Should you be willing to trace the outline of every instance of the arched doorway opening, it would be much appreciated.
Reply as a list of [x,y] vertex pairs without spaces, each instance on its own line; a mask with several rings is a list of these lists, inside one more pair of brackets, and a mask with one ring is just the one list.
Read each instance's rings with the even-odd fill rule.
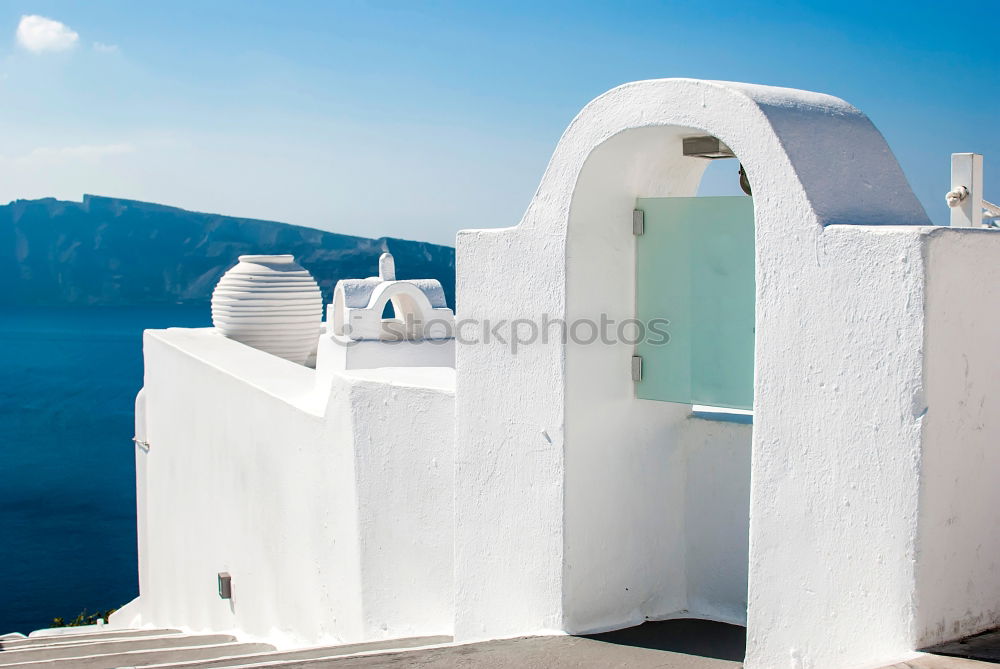
[[[565,451],[563,612],[565,629],[577,633],[603,632],[666,619],[698,618],[746,626],[752,420],[747,416],[701,416],[692,409],[702,395],[644,398],[632,377],[637,347],[624,340],[602,345],[582,343],[569,339],[566,354],[566,447]],[[684,154],[683,139],[706,134],[703,130],[678,125],[631,129],[611,137],[591,152],[577,182],[570,212],[567,243],[567,321],[620,322],[645,316],[637,311],[642,291],[633,216],[638,202],[696,196],[708,159]],[[753,206],[744,201],[729,204],[749,213],[751,229],[736,240],[753,280]],[[752,403],[753,335],[750,331],[749,384],[740,397]],[[742,295],[750,295],[749,327],[754,327],[753,284]],[[698,333],[686,323],[674,323],[690,336]],[[682,275],[667,272],[671,282]],[[648,279],[664,278],[655,272]]]

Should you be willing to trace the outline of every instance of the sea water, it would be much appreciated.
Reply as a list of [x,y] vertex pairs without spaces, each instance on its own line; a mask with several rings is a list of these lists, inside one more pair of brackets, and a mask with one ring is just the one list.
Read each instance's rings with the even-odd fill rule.
[[72,618],[85,609],[91,612],[119,607],[137,596],[133,423],[134,399],[142,384],[142,330],[174,326],[199,327],[211,325],[208,305],[137,307],[0,307],[0,633],[49,627],[54,617]]

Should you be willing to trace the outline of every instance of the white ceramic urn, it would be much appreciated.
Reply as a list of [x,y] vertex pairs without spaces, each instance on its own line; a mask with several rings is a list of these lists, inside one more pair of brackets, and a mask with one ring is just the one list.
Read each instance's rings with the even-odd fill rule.
[[214,290],[212,298],[212,316],[215,327],[221,334],[245,344],[299,364],[305,364],[315,355],[322,318],[322,296],[318,285],[310,273],[296,263],[292,255],[241,255],[238,264],[225,273]]

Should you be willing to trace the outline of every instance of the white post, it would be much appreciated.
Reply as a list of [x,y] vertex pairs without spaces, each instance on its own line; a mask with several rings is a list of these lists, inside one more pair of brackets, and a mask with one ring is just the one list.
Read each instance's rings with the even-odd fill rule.
[[396,281],[394,259],[391,253],[385,252],[381,254],[378,263],[378,267],[379,277],[384,281]]
[[[951,191],[949,195],[948,202],[951,207],[950,227],[981,227],[983,215],[982,197],[983,185],[983,155],[974,153],[953,153],[952,157],[951,172]],[[963,197],[953,198],[951,194],[961,194]]]

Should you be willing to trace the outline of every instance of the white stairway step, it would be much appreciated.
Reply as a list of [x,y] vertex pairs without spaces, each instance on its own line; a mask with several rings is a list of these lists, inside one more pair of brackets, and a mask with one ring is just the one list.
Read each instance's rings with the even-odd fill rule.
[[30,632],[27,636],[32,637],[46,637],[59,636],[73,634],[82,634],[96,631],[100,631],[104,629],[103,625],[91,624],[92,625],[70,626],[38,629]]
[[190,635],[175,634],[145,637],[117,639],[99,639],[95,640],[79,639],[62,643],[56,643],[34,647],[19,648],[0,651],[0,666],[31,661],[116,653],[132,651],[232,643],[236,640],[234,636],[224,634]]
[[33,646],[16,647],[0,651],[0,666],[19,662],[103,654],[141,650],[158,649],[187,646],[231,643],[237,640],[232,635],[220,634],[196,635],[169,634],[149,636],[94,639],[90,634],[72,638],[62,637],[50,643]]
[[163,636],[180,634],[180,630],[172,629],[116,629],[82,633],[46,636],[22,637],[15,639],[8,639],[0,638],[0,651],[22,650],[28,648],[36,648],[42,646],[54,645],[102,640],[126,639],[155,636]]
[[[82,654],[78,656],[22,661],[12,664],[0,664],[5,669],[114,669],[122,667],[146,667],[152,665],[263,653],[275,649],[272,645],[260,643],[221,643],[215,644],[182,646],[97,654]],[[78,650],[85,652],[86,646],[77,646]]]
[[260,664],[269,665],[273,663],[300,660],[329,659],[357,653],[384,650],[397,650],[450,643],[454,639],[450,636],[427,636],[333,646],[315,647],[262,653],[244,656],[220,658],[206,661],[182,662],[149,666],[148,669],[218,669],[254,666]]

